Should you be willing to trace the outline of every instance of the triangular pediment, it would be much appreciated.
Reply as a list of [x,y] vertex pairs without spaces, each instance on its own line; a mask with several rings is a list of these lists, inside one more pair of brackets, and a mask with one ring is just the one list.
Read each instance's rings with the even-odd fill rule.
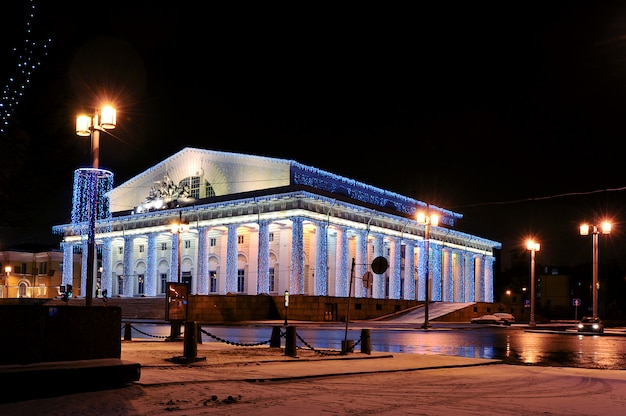
[[[161,198],[171,193],[170,199],[180,197],[184,203],[192,203],[194,199],[248,192],[290,185],[290,166],[292,161],[281,159],[192,148],[185,148],[180,151],[115,188],[110,193],[111,212],[134,210],[138,207],[147,206],[146,202],[156,198]],[[200,192],[194,191],[194,195],[189,195],[179,187],[181,183],[187,184],[192,180],[195,186],[201,188]]]

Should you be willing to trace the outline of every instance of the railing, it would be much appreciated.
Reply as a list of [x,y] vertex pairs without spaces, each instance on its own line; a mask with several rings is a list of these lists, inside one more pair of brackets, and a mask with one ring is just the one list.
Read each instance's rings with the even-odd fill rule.
[[[225,339],[202,329],[200,325],[196,324],[197,333],[196,337],[198,345],[202,343],[202,333],[219,342],[231,345],[245,347],[254,347],[268,344],[272,348],[281,348],[281,338],[285,338],[285,355],[295,355],[296,349],[305,350],[309,350],[321,355],[336,355],[349,353],[354,351],[354,347],[361,344],[361,353],[371,354],[369,329],[361,329],[361,337],[352,344],[346,345],[342,345],[342,350],[324,349],[317,348],[313,346],[299,335],[295,326],[288,326],[284,332],[279,325],[272,327],[272,333],[270,338],[252,343],[242,343]],[[157,335],[146,332],[138,328],[127,321],[122,328],[124,331],[124,341],[132,341],[132,332],[134,331],[147,337],[158,338],[165,340],[172,340],[172,336]],[[185,337],[185,331],[180,331],[179,336]],[[300,340],[300,345],[296,340]]]

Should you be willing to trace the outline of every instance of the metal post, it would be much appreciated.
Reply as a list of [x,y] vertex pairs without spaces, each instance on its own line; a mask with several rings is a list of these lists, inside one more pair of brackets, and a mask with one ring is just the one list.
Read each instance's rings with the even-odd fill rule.
[[592,284],[593,310],[593,316],[595,319],[598,315],[598,237],[599,239],[598,231],[596,225],[593,228],[592,240],[593,238],[593,280]]
[[530,314],[529,327],[536,327],[535,316],[535,249],[530,249],[531,255],[530,272],[531,280],[531,305]]
[[422,325],[422,329],[427,329],[430,327],[429,322],[429,302],[430,298],[429,281],[429,260],[430,256],[429,251],[430,229],[430,220],[428,217],[425,227],[425,242],[424,246],[425,254],[425,297],[424,318],[424,322]]
[[[91,183],[92,198],[90,198],[88,239],[87,268],[85,295],[85,306],[92,306],[94,279],[94,271],[96,267],[96,224],[97,214],[98,192],[98,179],[99,157],[99,141],[100,133],[96,126],[91,128],[92,156],[92,165],[93,171],[91,174],[92,185]],[[98,121],[97,116],[94,116],[95,121],[94,126]]]
[[347,349],[348,341],[347,339],[349,322],[350,318],[350,304],[355,268],[355,260],[353,257],[352,262],[351,271],[349,285],[348,300],[347,305],[346,318],[346,322],[344,340],[343,345],[342,352],[348,352],[344,350]]

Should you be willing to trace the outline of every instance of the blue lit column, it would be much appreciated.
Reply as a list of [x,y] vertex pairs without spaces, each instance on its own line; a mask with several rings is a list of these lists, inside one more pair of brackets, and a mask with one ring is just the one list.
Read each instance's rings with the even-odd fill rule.
[[315,296],[328,296],[328,224],[324,222],[317,222],[316,233],[315,278]]
[[226,267],[226,293],[237,293],[238,263],[238,247],[237,224],[229,224],[228,227],[227,240]]
[[128,297],[132,297],[134,293],[134,281],[135,277],[134,262],[134,238],[130,236],[124,236],[124,242],[123,255],[124,261],[123,292],[124,296]]
[[402,285],[401,250],[401,239],[396,237],[390,237],[390,244],[389,279],[389,299],[401,299]]
[[[372,298],[383,299],[385,298],[384,278],[384,274],[379,274],[373,273]],[[382,234],[374,234],[373,243],[373,259],[384,255],[384,240]],[[371,261],[370,261],[365,262],[370,265]],[[356,275],[359,277],[363,276],[362,275]]]
[[146,296],[156,296],[160,280],[158,276],[157,263],[157,257],[158,253],[157,246],[157,233],[150,233],[148,237],[146,264],[147,262],[146,271],[144,292]]
[[404,295],[404,299],[411,300],[416,300],[416,293],[415,289],[416,285],[415,260],[415,248],[413,240],[405,240],[405,254]]
[[270,254],[270,243],[269,220],[259,220],[258,242],[257,279],[257,294],[269,294],[270,292],[269,270]]
[[339,297],[348,297],[350,273],[349,248],[348,232],[345,226],[336,226],[337,233],[336,266],[335,295]]
[[210,280],[209,273],[209,227],[200,227],[198,230],[198,246],[197,265],[198,263],[197,292],[198,295],[207,295],[209,292]]
[[293,294],[304,294],[304,240],[303,219],[295,216],[292,220],[291,262],[289,287],[286,289]]

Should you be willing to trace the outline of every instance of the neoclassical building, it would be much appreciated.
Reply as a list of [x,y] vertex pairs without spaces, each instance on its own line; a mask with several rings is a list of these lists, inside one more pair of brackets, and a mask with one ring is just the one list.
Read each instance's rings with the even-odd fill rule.
[[[105,194],[107,213],[99,215],[95,234],[97,250],[95,297],[104,289],[109,296],[165,296],[167,282],[188,282],[190,294],[280,294],[284,293],[347,297],[351,279],[354,297],[425,300],[425,271],[429,271],[429,288],[431,301],[458,302],[493,301],[494,250],[501,249],[500,243],[454,230],[454,225],[463,215],[290,160],[191,148],[184,149]],[[63,284],[72,284],[73,257],[76,252],[87,253],[87,236],[83,227],[73,223],[53,227],[53,232],[63,235],[61,246],[64,253]],[[422,209],[440,216],[439,226],[429,225],[428,254],[425,250],[425,225],[416,222],[416,213]],[[371,282],[363,277],[371,273],[373,259],[386,257],[388,266],[383,274],[373,273]],[[82,255],[81,288],[74,287],[74,295],[85,296],[88,256]],[[173,232],[172,224],[184,223],[188,226]]]

